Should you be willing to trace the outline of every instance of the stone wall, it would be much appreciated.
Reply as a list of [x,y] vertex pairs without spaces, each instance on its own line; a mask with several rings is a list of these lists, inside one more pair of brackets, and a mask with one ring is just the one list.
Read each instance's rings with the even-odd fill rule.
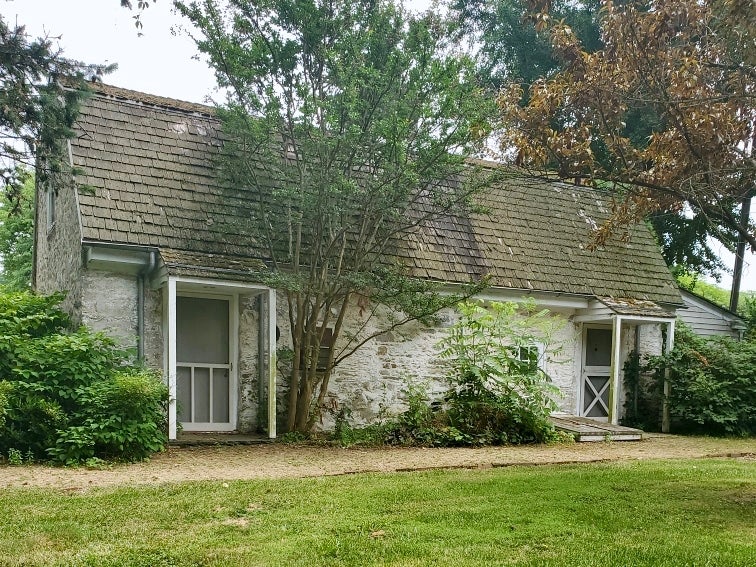
[[[379,334],[342,362],[335,370],[331,378],[327,403],[328,411],[324,412],[319,428],[330,429],[334,424],[334,416],[343,408],[348,408],[350,423],[358,426],[373,422],[382,416],[399,414],[406,409],[405,389],[410,382],[421,383],[434,396],[439,397],[447,387],[443,379],[444,369],[438,355],[437,344],[446,334],[448,328],[457,321],[458,314],[450,309],[440,313],[441,324],[430,329],[416,322]],[[542,366],[563,395],[557,400],[561,411],[574,413],[578,406],[582,326],[569,321],[573,311],[555,311],[553,315],[559,327],[554,336],[550,351],[546,353]],[[364,337],[388,327],[388,313],[380,310],[372,317],[368,317],[368,311],[355,303],[338,348],[348,348],[346,337],[359,333]],[[278,295],[278,324],[281,334],[277,348],[291,348],[291,343],[287,310],[283,294]],[[279,374],[278,404],[279,422],[285,415],[287,368],[281,367]],[[257,344],[256,333],[251,333],[243,339],[241,352]],[[256,370],[248,373],[250,380],[256,380]],[[249,329],[257,329],[256,321]],[[246,367],[242,360],[240,368]]]
[[579,407],[580,385],[579,377],[581,372],[582,350],[582,326],[571,321],[572,311],[554,311],[553,316],[562,320],[562,328],[554,335],[554,345],[556,352],[552,354],[547,353],[546,359],[543,368],[554,384],[559,388],[561,397],[556,400],[559,412],[575,414]]
[[[132,349],[136,354],[138,331],[138,291],[137,276],[97,270],[85,270],[81,271],[81,322],[96,331],[101,331],[114,338],[122,347]],[[144,297],[144,356],[146,365],[159,371],[163,371],[163,317],[162,290],[152,290],[145,284]]]
[[144,335],[144,350],[145,364],[149,367],[153,368],[162,372],[164,368],[164,359],[163,355],[164,349],[163,318],[163,290],[159,289],[151,289],[146,282],[145,286]]
[[[358,426],[372,422],[384,415],[395,415],[406,409],[404,390],[409,382],[418,382],[427,387],[431,394],[438,396],[445,390],[443,365],[438,357],[437,343],[445,336],[446,329],[457,321],[457,315],[452,309],[441,313],[441,324],[431,329],[415,323],[379,335],[368,342],[336,368],[331,378],[327,405],[330,411],[325,412],[318,427],[329,430],[334,424],[334,415],[342,408],[349,408],[350,423]],[[554,334],[551,348],[543,359],[542,368],[560,390],[560,397],[556,400],[561,412],[579,415],[580,407],[584,325],[572,321],[573,310],[553,310],[552,315],[558,322],[558,328]],[[348,320],[345,336],[360,330],[364,335],[371,334],[387,324],[387,313],[380,313],[368,320],[358,306],[353,306],[354,316]],[[642,353],[648,355],[661,353],[661,325],[640,325],[639,344]],[[636,344],[636,326],[626,322],[623,326],[620,348],[620,369]],[[281,336],[278,347],[291,347],[284,297],[280,294],[278,319]],[[284,368],[279,376],[278,406],[280,419],[285,412],[286,373]],[[619,393],[620,418],[624,413],[626,391],[623,385]]]
[[253,432],[259,429],[261,415],[259,411],[260,396],[259,391],[260,382],[259,377],[260,360],[259,355],[259,297],[251,295],[242,295],[239,299],[239,355],[238,366],[239,396],[237,429],[243,433]]
[[[443,365],[439,359],[437,345],[458,317],[454,310],[446,310],[440,314],[441,324],[430,329],[416,322],[379,334],[340,364],[334,372],[329,387],[328,408],[318,426],[321,430],[333,428],[335,416],[341,408],[349,408],[350,423],[363,426],[383,416],[398,414],[406,408],[405,390],[409,382],[422,383],[433,395],[440,396],[445,389]],[[83,270],[81,320],[93,328],[104,331],[129,346],[134,346],[137,332],[137,290],[135,277],[104,272]],[[256,431],[266,421],[267,393],[260,389],[259,371],[260,367],[259,340],[260,316],[258,295],[239,296],[238,313],[239,328],[238,375],[238,430],[245,433]],[[541,366],[560,390],[559,411],[575,414],[579,412],[582,363],[582,337],[584,325],[572,322],[572,310],[556,310],[551,313],[559,327]],[[145,360],[150,367],[163,369],[162,291],[147,288],[145,292]],[[361,333],[363,337],[387,327],[390,315],[380,310],[371,318],[363,306],[354,304],[339,346],[347,347],[345,336]],[[661,346],[661,329],[659,325],[642,325],[639,334],[641,352],[659,354]],[[288,314],[284,294],[278,293],[277,321],[280,335],[276,348],[291,348]],[[280,361],[277,395],[279,429],[283,427],[285,419],[288,369],[285,361]],[[623,325],[620,366],[635,347],[635,325]],[[623,387],[619,399],[622,414],[626,393]]]
[[76,188],[71,184],[59,188],[54,198],[55,219],[52,225],[48,221],[48,210],[49,202],[48,193],[40,187],[37,188],[36,203],[35,266],[33,287],[38,293],[47,294],[60,291],[67,293],[62,306],[71,316],[75,327],[81,322],[82,291],[81,280],[82,263],[81,232],[79,220]]
[[136,349],[138,332],[137,323],[137,288],[136,277],[131,275],[123,275],[104,271],[82,270],[82,304],[81,313],[82,323],[94,330],[104,332],[114,339],[121,345],[128,348]]

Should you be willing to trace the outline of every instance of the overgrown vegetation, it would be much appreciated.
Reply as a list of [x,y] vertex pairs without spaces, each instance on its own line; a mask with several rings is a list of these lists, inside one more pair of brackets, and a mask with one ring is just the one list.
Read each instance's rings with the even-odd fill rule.
[[484,307],[477,303],[465,303],[459,306],[461,318],[450,330],[449,334],[440,344],[440,355],[448,364],[447,379],[450,385],[446,400],[449,424],[460,431],[469,442],[484,444],[543,442],[554,438],[554,429],[547,417],[558,407],[554,400],[560,393],[540,366],[540,357],[550,350],[553,334],[559,324],[547,310],[538,310],[533,302],[522,305],[494,302]]
[[654,392],[660,392],[665,367],[669,369],[670,395],[668,400],[672,422],[672,430],[679,432],[698,432],[715,434],[750,435],[756,433],[756,381],[753,376],[756,365],[756,343],[749,341],[736,341],[727,337],[703,338],[696,335],[683,324],[677,329],[674,349],[666,355],[652,359],[648,368],[656,372]]
[[24,290],[29,289],[31,282],[33,248],[34,196],[34,176],[26,169],[19,167],[14,174],[16,182],[12,183],[6,183],[0,196],[0,286],[10,290]]
[[621,421],[624,426],[635,427],[648,431],[659,431],[661,422],[661,384],[656,380],[651,379],[645,371],[644,362],[636,350],[629,353],[623,367],[623,383],[627,391],[626,400],[624,404],[624,415]]
[[665,367],[669,369],[670,394],[668,398],[672,431],[678,433],[700,433],[720,435],[753,435],[756,431],[756,382],[753,377],[756,366],[756,343],[750,340],[736,341],[728,337],[703,338],[695,334],[683,323],[678,323],[673,352],[644,361],[635,353],[631,353],[624,366],[624,382],[628,388],[623,424],[638,427],[648,431],[660,430]]
[[533,302],[522,304],[494,302],[484,306],[473,301],[458,305],[461,317],[449,330],[448,336],[439,343],[439,355],[446,363],[446,378],[448,389],[442,399],[432,400],[424,383],[408,381],[404,393],[407,409],[398,416],[361,429],[352,429],[344,415],[337,416],[336,439],[343,444],[386,444],[437,446],[457,446],[535,443],[553,441],[561,438],[547,418],[557,407],[555,400],[560,393],[540,366],[547,353],[554,353],[553,334],[562,324],[546,310],[539,310]]
[[138,567],[220,565],[257,566],[449,566],[453,567],[507,565],[554,566],[649,566],[710,565],[751,567],[756,549],[752,532],[756,521],[756,469],[751,462],[728,459],[701,459],[530,467],[519,467],[396,474],[364,474],[319,478],[221,482],[212,481],[86,490],[75,494],[57,489],[8,489],[0,490],[0,558],[6,566],[123,566]]
[[74,464],[93,458],[138,460],[162,449],[167,440],[165,424],[167,389],[153,372],[129,366],[127,354],[108,337],[82,327],[75,331],[67,331],[68,317],[58,308],[62,295],[38,296],[25,292],[0,294],[0,453],[6,455],[24,455],[26,460],[49,460],[62,464]]

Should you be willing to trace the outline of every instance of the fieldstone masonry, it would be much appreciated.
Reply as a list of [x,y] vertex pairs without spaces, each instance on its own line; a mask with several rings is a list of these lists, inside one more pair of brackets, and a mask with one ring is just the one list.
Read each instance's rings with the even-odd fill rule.
[[50,196],[46,190],[38,186],[36,202],[35,259],[33,288],[41,293],[48,294],[59,291],[67,292],[62,306],[71,315],[74,325],[81,323],[82,265],[81,234],[79,219],[76,188],[70,183],[59,188],[56,193],[51,197],[54,201],[54,222],[48,223],[48,209]]
[[[331,378],[328,407],[333,411],[325,411],[319,427],[326,430],[333,427],[335,414],[342,407],[348,408],[351,424],[364,425],[386,415],[396,415],[406,408],[404,391],[409,381],[418,382],[427,387],[431,396],[440,396],[446,388],[443,365],[438,356],[437,344],[445,335],[445,329],[456,321],[457,315],[452,309],[441,313],[442,325],[430,329],[416,323],[378,335],[336,368]],[[546,353],[543,368],[560,391],[562,396],[557,400],[560,412],[579,413],[580,384],[582,353],[581,349],[583,326],[571,321],[572,311],[553,311],[553,317],[560,319],[562,324],[553,337],[552,350]],[[644,324],[641,328],[641,352],[658,355],[660,340],[660,326]],[[279,294],[279,310],[278,317],[281,334],[278,347],[291,347],[284,298]],[[635,327],[628,325],[623,332],[620,365],[635,347]],[[280,420],[285,410],[286,376],[283,368],[279,378],[278,402]],[[362,327],[365,322],[356,308],[347,328],[347,332]],[[384,313],[364,328],[364,334],[373,333],[386,322]],[[250,333],[241,346],[241,352],[252,351],[256,348],[256,333]],[[251,370],[242,381],[255,392],[256,370]],[[624,403],[624,394],[620,395],[620,409]],[[256,322],[249,327],[257,329]],[[243,360],[240,367],[246,367]]]
[[136,348],[137,329],[137,286],[135,277],[102,271],[84,270],[82,277],[82,323],[97,331],[103,331],[116,340],[123,346]]

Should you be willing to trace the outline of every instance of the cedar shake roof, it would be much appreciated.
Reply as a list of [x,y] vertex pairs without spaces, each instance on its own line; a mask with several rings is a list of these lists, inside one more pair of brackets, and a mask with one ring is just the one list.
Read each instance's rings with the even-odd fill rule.
[[[244,223],[253,200],[242,191],[233,197],[216,182],[212,159],[222,145],[219,122],[212,108],[95,83],[95,93],[83,103],[77,123],[77,137],[70,142],[73,164],[77,169],[83,240],[157,247],[168,267],[197,275],[206,270],[215,273],[240,273],[258,270],[263,252]],[[398,254],[414,276],[461,284],[489,275],[493,286],[529,290],[632,299],[681,304],[680,293],[662,258],[656,241],[645,225],[632,226],[628,243],[615,239],[599,250],[588,251],[592,229],[609,215],[606,196],[595,190],[513,176],[487,191],[481,200],[488,213],[438,219],[406,239],[407,248]]]

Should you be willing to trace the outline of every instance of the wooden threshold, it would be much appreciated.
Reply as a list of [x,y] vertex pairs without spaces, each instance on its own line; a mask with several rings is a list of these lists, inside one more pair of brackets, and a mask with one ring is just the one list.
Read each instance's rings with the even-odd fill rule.
[[550,419],[552,423],[557,430],[564,431],[572,434],[577,442],[625,441],[640,441],[643,437],[643,430],[593,420],[589,418],[569,415],[552,415]]
[[254,445],[267,444],[274,441],[265,435],[229,433],[206,432],[180,432],[175,440],[169,441],[169,447],[215,446]]

